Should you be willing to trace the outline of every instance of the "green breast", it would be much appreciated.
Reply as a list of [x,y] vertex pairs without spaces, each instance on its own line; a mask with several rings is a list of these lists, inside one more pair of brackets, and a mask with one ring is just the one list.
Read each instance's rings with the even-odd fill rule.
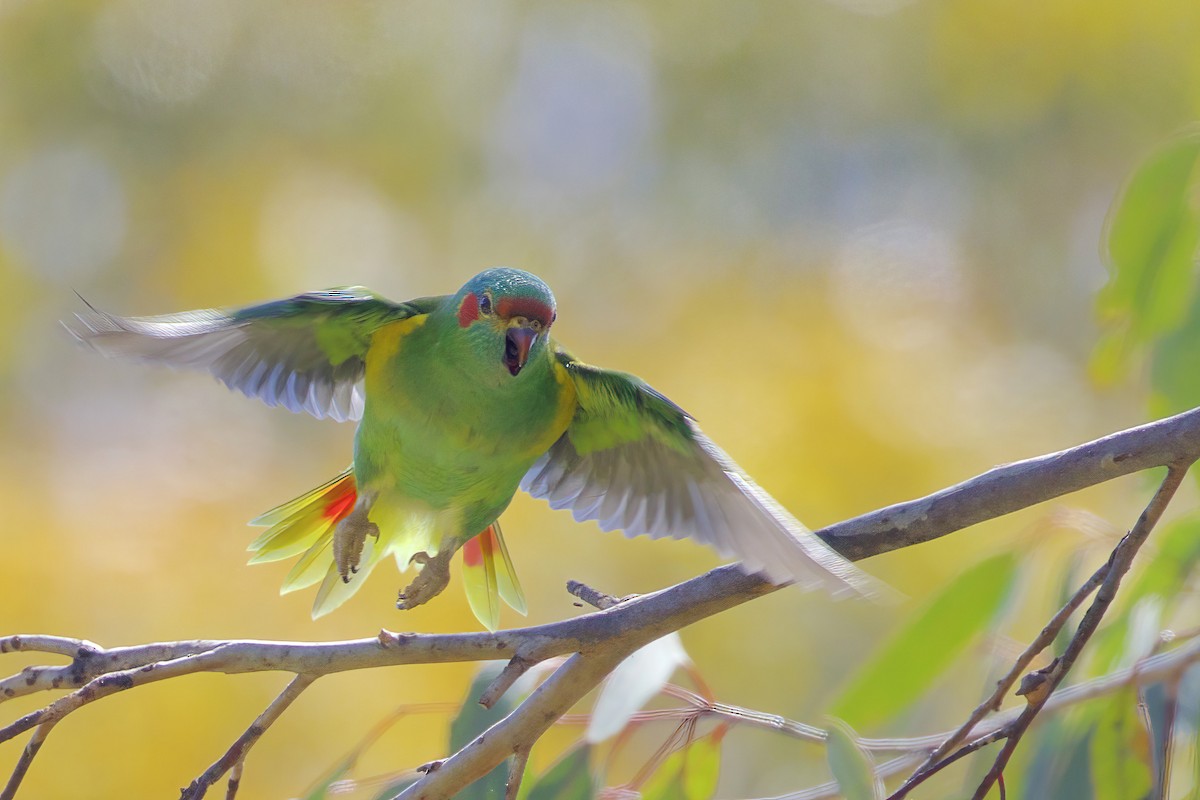
[[506,508],[529,466],[565,431],[573,395],[558,375],[546,341],[541,343],[520,375],[496,377],[495,365],[481,355],[455,324],[452,328],[433,316],[402,321],[380,330],[367,358],[365,411],[356,436],[355,469],[361,490],[379,492],[381,502],[403,498],[420,501],[436,510],[453,509],[463,512],[464,536],[480,532]]

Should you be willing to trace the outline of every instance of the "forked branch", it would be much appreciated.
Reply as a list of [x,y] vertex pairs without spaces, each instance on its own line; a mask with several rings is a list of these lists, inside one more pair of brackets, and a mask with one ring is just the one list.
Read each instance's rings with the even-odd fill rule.
[[[396,634],[385,631],[369,639],[323,643],[255,641],[190,641],[105,649],[85,641],[43,636],[0,637],[0,653],[19,650],[64,655],[73,659],[67,666],[35,666],[0,681],[0,701],[45,690],[68,689],[70,693],[0,729],[0,742],[37,729],[2,797],[11,797],[50,728],[74,710],[109,695],[153,681],[200,672],[237,673],[271,671],[289,672],[298,677],[259,719],[271,723],[311,680],[337,672],[403,664],[510,659],[509,678],[550,657],[572,656],[509,716],[406,790],[403,798],[448,798],[513,754],[528,749],[546,729],[631,652],[666,634],[780,588],[735,567],[726,566],[672,587],[569,620],[534,627],[491,633],[443,634]],[[924,498],[892,506],[824,528],[816,533],[847,558],[857,560],[944,536],[959,529],[1122,476],[1159,466],[1173,466],[1172,476],[1200,457],[1200,408],[1057,453],[1002,466]],[[193,785],[195,798],[232,766],[239,773],[245,751],[261,733],[257,722]],[[506,679],[487,699],[494,702],[511,682]],[[1117,583],[1108,584],[1111,568],[1105,582],[1109,602]]]
[[[983,800],[993,786],[1002,779],[1003,772],[1022,737],[1075,663],[1113,601],[1120,582],[1131,566],[1135,556],[1162,515],[1187,473],[1191,463],[1171,464],[1165,478],[1131,530],[1123,537],[1106,562],[1074,595],[1019,658],[1013,668],[999,683],[995,692],[971,714],[966,723],[933,751],[926,761],[888,800],[903,800],[912,789],[962,757],[996,741],[1004,741],[1003,747],[973,795],[973,800]],[[954,752],[949,752],[970,733],[989,711],[998,709],[1000,702],[1031,661],[1050,644],[1070,615],[1098,587],[1096,596],[1062,655],[1049,666],[1026,677],[1021,693],[1026,695],[1027,704],[1021,713],[1002,727],[964,745]]]

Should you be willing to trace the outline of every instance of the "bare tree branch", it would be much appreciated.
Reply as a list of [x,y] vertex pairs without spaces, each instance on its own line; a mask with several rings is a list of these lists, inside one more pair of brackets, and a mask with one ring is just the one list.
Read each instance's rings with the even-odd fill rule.
[[531,750],[531,746],[522,746],[514,753],[505,788],[505,800],[517,800]]
[[1200,458],[1200,409],[1193,409],[1178,415],[1112,434],[1080,446],[1002,466],[918,500],[897,504],[824,528],[816,533],[835,549],[853,561],[937,538],[971,525],[1117,478],[1155,467],[1192,463]]
[[[212,765],[187,788],[181,794],[180,800],[192,800],[203,797],[209,787],[213,785],[226,773],[236,768],[240,769],[248,752],[267,730],[302,692],[316,679],[311,676],[302,674],[296,676],[243,734],[234,743],[221,758]],[[235,796],[239,780],[231,778],[227,798]]]
[[[983,800],[992,787],[1002,779],[1003,771],[1021,738],[1075,662],[1111,604],[1121,580],[1132,564],[1133,559],[1178,489],[1187,473],[1191,463],[1170,465],[1167,475],[1131,530],[1114,549],[1108,560],[1055,616],[1033,643],[1021,656],[990,698],[975,710],[964,725],[935,750],[931,755],[887,800],[902,800],[914,788],[963,756],[1002,738],[1005,744],[974,794],[974,800]],[[1098,586],[1099,590],[1061,658],[1055,659],[1050,666],[1026,676],[1018,693],[1026,695],[1027,705],[1021,713],[1002,728],[965,745],[951,755],[946,755],[953,746],[970,732],[989,709],[997,705],[1011,686],[1016,677],[1041,650],[1048,646],[1071,613]]]
[[639,648],[640,644],[628,650],[609,650],[591,649],[587,654],[577,653],[540,686],[513,712],[442,763],[439,769],[430,772],[397,796],[397,800],[428,800],[432,798],[450,798],[466,786],[484,776],[523,746],[530,746],[550,727],[630,653]]
[[992,785],[1001,780],[1003,771],[1020,740],[1051,695],[1072,667],[1113,601],[1120,582],[1131,566],[1133,559],[1182,483],[1192,462],[1171,465],[1166,477],[1130,532],[1121,540],[1109,559],[1107,573],[1093,601],[1060,659],[1047,669],[1046,685],[1030,697],[1027,707],[1006,732],[1005,742],[992,767],[985,776],[973,796],[973,800],[984,800]]
[[915,785],[919,775],[935,772],[948,765],[943,760],[951,750],[967,738],[976,727],[988,714],[999,710],[1002,701],[1036,656],[1052,643],[1071,615],[1102,582],[1108,574],[1109,565],[1106,561],[1075,593],[1072,597],[1047,624],[1035,639],[1016,660],[1006,675],[997,682],[996,688],[989,697],[979,704],[959,729],[949,736],[931,752],[925,761],[892,797],[902,797]]
[[[1128,668],[1078,684],[1063,688],[1051,694],[1041,712],[1051,713],[1116,692],[1128,686],[1143,686],[1179,680],[1185,671],[1200,661],[1200,639],[1170,651],[1145,658]],[[880,739],[863,737],[856,743],[865,750],[876,752],[902,752],[906,754],[877,765],[874,771],[879,778],[893,777],[909,769],[940,743],[958,734],[958,730],[913,737]],[[775,715],[738,709],[738,715],[730,716],[718,710],[712,712],[727,721],[772,729],[805,741],[824,741],[824,737],[809,736],[814,727],[785,719],[786,725],[760,724],[755,717],[769,718]],[[1016,707],[1000,713],[979,723],[968,735],[993,742],[1025,711],[1025,707]],[[842,796],[836,782],[828,782],[804,790],[783,795],[773,800],[825,800]]]
[[227,785],[226,800],[234,800],[239,789],[244,765],[244,761],[238,761],[230,771]]
[[[35,651],[71,657],[70,665],[32,667],[0,681],[0,700],[52,689],[75,689],[70,694],[0,729],[0,741],[57,721],[84,705],[118,691],[183,674],[282,671],[314,678],[335,672],[414,663],[438,663],[506,658],[518,660],[485,699],[495,701],[528,666],[562,654],[572,656],[517,709],[407,790],[403,797],[447,797],[535,740],[628,654],[661,636],[780,588],[730,565],[658,592],[625,600],[606,609],[547,625],[499,632],[437,635],[382,633],[369,639],[324,643],[253,641],[191,641],[106,649],[81,640],[41,636],[0,636],[0,652]],[[816,533],[846,557],[856,560],[937,538],[968,526],[1102,482],[1152,467],[1190,463],[1200,457],[1200,408],[1057,453],[1003,466],[924,498],[900,504],[833,525]],[[1110,601],[1114,583],[1100,592]]]
[[4,789],[0,791],[0,800],[12,800],[20,786],[34,758],[40,750],[50,732],[55,725],[57,721],[49,721],[41,724],[37,727],[27,743]]

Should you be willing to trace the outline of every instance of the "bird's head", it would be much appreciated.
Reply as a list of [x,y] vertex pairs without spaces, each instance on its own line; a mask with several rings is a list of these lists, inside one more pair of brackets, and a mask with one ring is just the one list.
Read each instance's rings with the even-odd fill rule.
[[551,290],[541,279],[525,271],[509,268],[493,268],[478,274],[460,289],[452,301],[459,327],[466,330],[477,348],[489,359],[494,359],[513,377],[518,376],[532,355],[547,346],[548,332],[556,317],[556,304]]

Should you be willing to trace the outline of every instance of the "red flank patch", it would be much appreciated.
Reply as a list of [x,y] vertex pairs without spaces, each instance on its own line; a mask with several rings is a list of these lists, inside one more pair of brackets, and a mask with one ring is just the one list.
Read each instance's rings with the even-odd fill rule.
[[352,486],[349,491],[344,494],[336,496],[329,501],[323,512],[323,517],[337,521],[341,519],[350,513],[356,501],[357,494],[355,489]]
[[465,542],[462,548],[463,562],[465,567],[475,567],[482,564],[483,557],[480,540],[484,534],[481,534]]

